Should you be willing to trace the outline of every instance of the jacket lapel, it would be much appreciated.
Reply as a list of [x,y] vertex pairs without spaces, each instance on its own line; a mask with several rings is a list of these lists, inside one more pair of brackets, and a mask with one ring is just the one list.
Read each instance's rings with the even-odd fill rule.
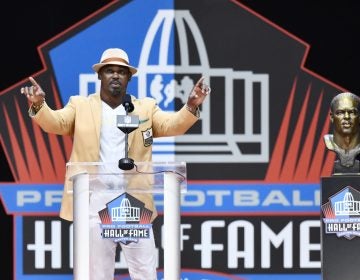
[[94,129],[95,127],[96,138],[98,142],[98,146],[100,147],[100,139],[101,119],[101,114],[102,110],[101,103],[100,95],[99,94],[95,94],[91,96],[90,101],[90,105],[92,113],[93,119]]
[[[128,134],[128,153],[131,148],[134,137],[135,131],[132,131],[132,132]],[[139,129],[138,127],[137,129]]]
[[[134,137],[135,133],[135,131],[131,132],[128,136],[128,152],[130,152]],[[137,108],[135,107],[133,112],[128,115],[139,115],[135,112],[138,110],[136,110]],[[131,99],[133,104],[134,104],[134,100],[135,101],[133,96],[131,94]],[[139,129],[138,127],[137,129]]]

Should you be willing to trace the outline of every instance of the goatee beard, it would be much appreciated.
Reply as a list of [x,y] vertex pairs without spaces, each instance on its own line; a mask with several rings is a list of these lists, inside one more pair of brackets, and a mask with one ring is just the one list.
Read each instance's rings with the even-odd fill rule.
[[121,95],[122,91],[122,89],[120,88],[116,88],[112,90],[112,95],[115,96]]

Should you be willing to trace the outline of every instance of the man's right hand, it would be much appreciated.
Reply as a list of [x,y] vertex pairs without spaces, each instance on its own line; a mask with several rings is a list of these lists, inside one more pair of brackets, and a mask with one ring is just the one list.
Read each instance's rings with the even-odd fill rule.
[[45,99],[45,93],[40,86],[35,80],[34,78],[30,77],[29,78],[29,79],[32,85],[28,87],[29,86],[22,87],[20,91],[21,91],[21,94],[24,94],[31,103],[36,106],[43,103]]

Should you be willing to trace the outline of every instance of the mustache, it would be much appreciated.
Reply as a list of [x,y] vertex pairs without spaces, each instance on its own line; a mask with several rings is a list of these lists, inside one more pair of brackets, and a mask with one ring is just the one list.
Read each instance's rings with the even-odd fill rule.
[[110,83],[110,85],[114,84],[122,86],[122,82],[119,80],[111,80]]

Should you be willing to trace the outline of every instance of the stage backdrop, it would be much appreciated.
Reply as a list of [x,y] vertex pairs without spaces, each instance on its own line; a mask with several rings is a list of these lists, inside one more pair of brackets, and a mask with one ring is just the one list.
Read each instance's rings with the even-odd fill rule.
[[[182,279],[245,279],[249,280],[276,279],[320,279],[320,176],[330,176],[334,154],[327,153],[322,138],[329,130],[329,104],[332,97],[344,89],[303,67],[310,45],[235,1],[221,0],[136,0],[114,2],[38,47],[45,69],[33,75],[47,93],[47,103],[55,109],[65,105],[71,95],[85,95],[97,91],[99,83],[90,66],[98,61],[104,49],[118,46],[128,52],[131,64],[138,68],[138,73],[131,80],[129,92],[137,97],[154,96],[162,109],[169,111],[180,108],[186,101],[187,95],[199,77],[204,75],[212,90],[211,94],[201,108],[201,119],[185,136],[157,140],[154,144],[154,161],[186,161],[188,169],[188,191],[182,198]],[[65,167],[71,149],[72,139],[43,133],[27,115],[28,102],[19,93],[20,87],[30,84],[25,79],[0,94],[0,121],[1,143],[15,183],[0,183],[0,195],[7,213],[14,216],[15,280],[41,279],[72,279],[72,225],[57,218],[61,198]],[[159,252],[159,268],[162,268],[161,218],[156,233]],[[120,275],[126,274],[124,261],[119,257],[116,271]],[[161,214],[161,197],[155,197]]]

